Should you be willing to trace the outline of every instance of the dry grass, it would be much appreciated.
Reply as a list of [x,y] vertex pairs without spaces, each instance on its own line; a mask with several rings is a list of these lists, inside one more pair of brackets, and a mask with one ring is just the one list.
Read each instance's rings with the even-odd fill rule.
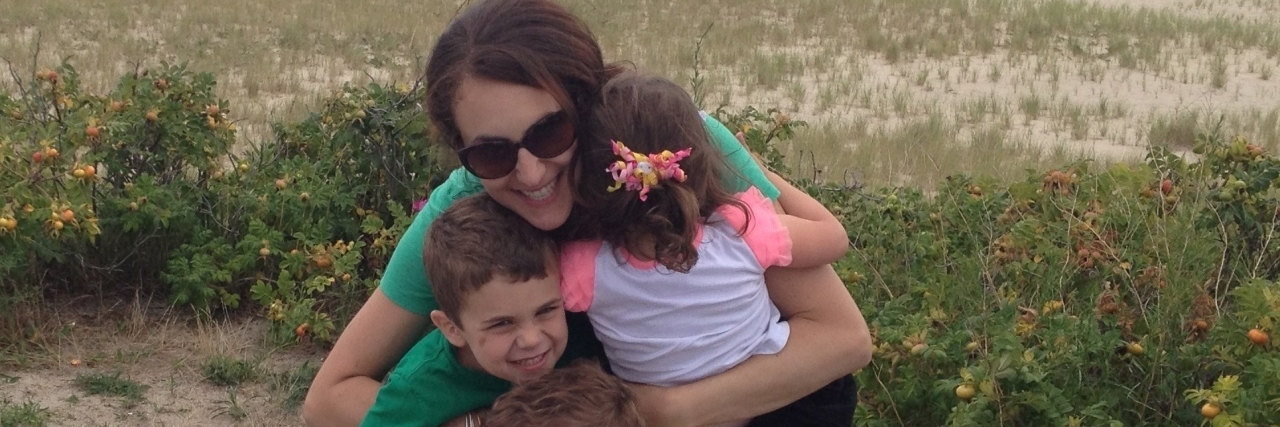
[[[815,125],[794,144],[793,152],[856,151],[857,157],[818,156],[822,168],[855,170],[869,182],[929,185],[943,170],[995,175],[1069,157],[1096,155],[1117,161],[1140,155],[1148,142],[1185,147],[1177,120],[1196,110],[1200,118],[1223,117],[1228,132],[1244,134],[1274,149],[1280,134],[1274,119],[1280,85],[1271,75],[1280,64],[1280,18],[1280,7],[1266,1],[1196,0],[1032,0],[1016,2],[993,0],[809,0],[673,1],[563,0],[593,28],[610,59],[625,59],[670,77],[698,91],[706,106],[778,106]],[[413,80],[438,32],[468,2],[364,2],[357,7],[307,0],[292,2],[179,2],[164,7],[137,0],[106,0],[92,4],[63,0],[10,5],[0,20],[0,56],[12,60],[24,74],[69,57],[89,86],[104,91],[125,71],[163,61],[188,62],[193,69],[214,72],[220,80],[220,95],[230,99],[244,139],[263,138],[269,121],[296,119],[340,85]],[[1002,142],[989,152],[1020,167],[1003,167],[1001,162],[958,163],[967,157],[933,154],[937,161],[894,164],[888,159],[912,157],[907,147],[956,150],[971,146],[970,134]],[[890,144],[906,135],[922,134],[921,123],[952,132],[938,141],[916,144]],[[38,43],[40,54],[32,66],[32,54]],[[12,87],[7,75],[0,83]]]
[[[131,302],[82,298],[75,301],[47,303],[35,336],[26,337],[29,345],[19,356],[0,359],[0,364],[13,380],[0,386],[0,401],[28,402],[47,411],[53,425],[97,425],[108,420],[125,425],[301,425],[295,408],[309,381],[314,369],[319,363],[313,348],[299,348],[285,351],[266,343],[265,320],[195,318],[153,301],[139,299]],[[209,364],[222,358],[245,362],[254,374],[229,387],[208,378]]]

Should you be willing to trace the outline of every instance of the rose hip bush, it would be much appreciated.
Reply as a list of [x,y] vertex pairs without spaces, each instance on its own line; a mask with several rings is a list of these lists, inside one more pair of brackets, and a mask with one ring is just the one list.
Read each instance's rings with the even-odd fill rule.
[[952,176],[930,196],[917,189],[887,188],[866,192],[809,182],[809,189],[843,219],[854,248],[837,266],[868,320],[876,345],[872,364],[857,374],[863,390],[857,416],[860,426],[948,425],[953,426],[1033,425],[1064,426],[1172,425],[1267,426],[1280,424],[1280,355],[1270,337],[1280,325],[1279,236],[1280,161],[1247,141],[1206,136],[1200,139],[1201,162],[1189,164],[1161,149],[1152,149],[1145,164],[1101,167],[1085,161],[1048,172],[1030,171],[1026,180],[1003,186],[966,176]]
[[75,69],[65,64],[55,69],[37,71],[18,81],[19,92],[0,94],[0,331],[9,339],[34,327],[29,316],[44,298],[63,295],[162,291],[173,303],[203,312],[240,309],[246,297],[273,322],[272,335],[280,340],[331,339],[335,324],[368,296],[411,216],[407,210],[445,176],[430,145],[427,122],[417,102],[421,92],[414,85],[344,87],[325,102],[321,110],[298,123],[273,125],[273,138],[236,148],[232,106],[214,96],[214,76],[168,65],[123,76],[113,92],[103,95],[81,91]]

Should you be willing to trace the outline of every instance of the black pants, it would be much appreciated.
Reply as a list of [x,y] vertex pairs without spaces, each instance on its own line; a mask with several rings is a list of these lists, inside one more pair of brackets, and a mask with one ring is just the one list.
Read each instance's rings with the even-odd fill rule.
[[856,380],[851,374],[829,384],[809,395],[791,404],[755,418],[747,425],[750,427],[844,427],[853,425],[853,417],[857,402],[857,392],[858,388]]

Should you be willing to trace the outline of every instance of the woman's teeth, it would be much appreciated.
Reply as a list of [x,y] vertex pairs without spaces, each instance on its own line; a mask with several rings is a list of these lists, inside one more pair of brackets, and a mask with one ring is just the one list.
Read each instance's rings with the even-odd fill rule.
[[521,191],[525,196],[536,201],[545,200],[551,196],[555,188],[556,182],[552,181],[553,182],[544,187],[538,190],[534,191]]

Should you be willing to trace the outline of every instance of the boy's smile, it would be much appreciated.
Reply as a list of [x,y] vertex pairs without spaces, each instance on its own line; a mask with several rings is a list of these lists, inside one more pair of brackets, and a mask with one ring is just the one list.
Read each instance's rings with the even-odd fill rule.
[[546,278],[535,278],[522,282],[516,282],[501,274],[495,275],[493,279],[466,297],[457,323],[451,321],[441,312],[433,312],[432,316],[449,340],[458,349],[458,359],[464,365],[516,383],[538,377],[552,370],[564,351],[567,339],[567,330],[559,284],[560,277],[555,265],[550,265]]

